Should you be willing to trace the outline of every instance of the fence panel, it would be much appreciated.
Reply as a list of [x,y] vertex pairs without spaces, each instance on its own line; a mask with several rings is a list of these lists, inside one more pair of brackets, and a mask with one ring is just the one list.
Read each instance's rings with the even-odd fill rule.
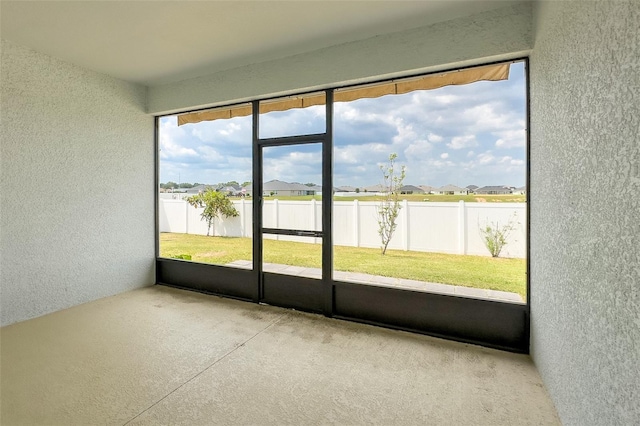
[[160,199],[159,212],[159,224],[161,232],[184,233],[191,233],[188,228],[187,213],[188,215],[187,203],[181,200],[174,200]]
[[360,204],[357,200],[353,202],[346,202],[342,201],[333,203],[333,240],[335,245],[352,246],[359,247],[360,245],[358,221]]
[[507,203],[503,204],[493,203],[466,203],[467,216],[465,237],[466,235],[467,254],[480,255],[490,255],[483,242],[480,229],[488,224],[494,228],[499,227],[505,227],[510,221],[514,228],[509,234],[507,238],[508,244],[504,248],[500,255],[502,257],[515,257],[522,258],[526,257],[526,231],[527,227],[526,218],[526,205],[515,203]]
[[458,203],[419,203],[408,203],[409,211],[409,225],[408,230],[409,250],[449,253],[459,253],[458,248],[458,230],[459,226],[458,221]]
[[[494,228],[512,224],[514,228],[509,234],[501,256],[525,258],[526,254],[526,204],[516,203],[440,203],[404,202],[397,220],[397,228],[389,244],[390,249],[477,255],[486,256],[490,255],[483,242],[480,228],[489,224]],[[379,248],[381,244],[378,228],[377,202],[355,201],[335,201],[333,207],[333,230],[334,244],[358,247]],[[322,202],[310,201],[288,201],[270,200],[263,203],[263,223],[265,227],[293,229],[320,230],[322,222]],[[160,232],[188,233],[206,235],[207,226],[200,216],[202,209],[192,207],[182,200],[159,199],[159,218]],[[239,213],[238,217],[215,221],[214,236],[252,237],[252,209],[251,200],[232,201]],[[265,238],[293,241],[320,243],[322,239],[265,234]]]

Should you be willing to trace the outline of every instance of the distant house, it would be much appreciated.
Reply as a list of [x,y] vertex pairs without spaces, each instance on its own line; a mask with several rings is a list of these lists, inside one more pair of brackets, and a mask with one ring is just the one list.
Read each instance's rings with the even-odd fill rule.
[[315,195],[316,193],[315,187],[311,187],[298,183],[290,183],[277,180],[272,180],[263,184],[263,196],[274,196],[278,195],[285,196],[294,196]]
[[159,192],[162,193],[182,193],[186,192],[186,188],[159,188]]
[[475,185],[469,185],[465,187],[469,190],[470,193],[475,193],[475,192],[479,187]]
[[338,192],[356,192],[356,189],[358,188],[351,186],[342,186],[335,188],[335,191]]
[[523,187],[515,188],[513,191],[514,194],[522,195],[526,195],[527,191],[527,190],[526,186],[521,186]]
[[250,183],[247,185],[242,187],[240,191],[240,195],[243,196],[249,197],[252,196],[252,184]]
[[[312,192],[314,193],[309,195],[322,195],[322,186],[318,185],[313,185],[315,186],[307,186],[308,190],[314,191]],[[334,188],[334,193],[336,189],[337,188]]]
[[216,188],[212,185],[199,184],[191,188],[187,188],[185,192],[189,194],[195,194],[202,193],[209,189],[214,189]]
[[230,196],[236,196],[241,195],[242,187],[238,185],[227,185],[225,186],[220,186],[216,189],[217,191]]
[[386,192],[389,190],[383,186],[379,184],[377,185],[370,186],[363,188],[364,189],[360,192],[382,193]]
[[483,186],[483,187],[476,189],[475,192],[476,194],[493,195],[499,195],[510,194],[512,193],[512,189],[508,187],[504,186]]
[[465,188],[461,188],[457,186],[451,184],[443,186],[437,189],[437,193],[443,195],[466,195],[469,193],[469,189]]
[[423,193],[428,194],[434,194],[436,191],[437,193],[437,188],[431,186],[425,185],[420,185],[418,186],[421,190],[422,188]]
[[405,185],[400,188],[399,189],[400,194],[424,194],[424,190],[421,188],[417,186],[409,185]]

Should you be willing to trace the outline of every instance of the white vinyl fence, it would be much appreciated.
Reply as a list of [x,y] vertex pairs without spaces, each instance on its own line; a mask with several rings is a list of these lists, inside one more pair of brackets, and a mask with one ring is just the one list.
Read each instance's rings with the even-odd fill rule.
[[[512,221],[514,228],[508,236],[506,245],[500,257],[526,258],[526,204],[520,203],[436,203],[403,201],[397,222],[398,226],[389,245],[389,249],[456,254],[490,255],[484,244],[479,228],[489,224],[501,227]],[[333,237],[335,245],[376,248],[381,245],[378,233],[377,210],[378,202],[356,201],[334,201],[333,222]],[[270,200],[263,203],[263,226],[267,228],[277,228],[307,230],[321,230],[322,213],[320,201],[288,201]],[[159,220],[160,232],[196,234],[207,235],[207,225],[200,215],[203,209],[191,207],[186,201],[178,199],[159,199]],[[236,218],[215,219],[214,236],[252,237],[252,200],[240,200],[232,202],[240,214]],[[319,243],[321,239],[315,238],[275,235],[265,235],[265,238],[294,241]]]

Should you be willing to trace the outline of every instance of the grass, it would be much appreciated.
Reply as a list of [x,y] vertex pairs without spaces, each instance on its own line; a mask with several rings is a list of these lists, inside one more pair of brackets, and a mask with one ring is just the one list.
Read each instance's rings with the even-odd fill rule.
[[[340,271],[357,272],[390,277],[401,278],[517,293],[526,298],[526,259],[496,258],[477,256],[390,250],[383,257],[377,249],[336,246],[334,250],[334,269]],[[163,233],[160,236],[160,253],[162,257],[172,257],[186,254],[191,255],[193,261],[218,264],[225,264],[237,260],[252,260],[251,238],[217,237],[209,237],[198,235]],[[264,262],[321,268],[321,245],[264,239]]]
[[[414,202],[457,202],[462,201],[474,203],[477,202],[503,203],[526,203],[526,195],[511,194],[501,195],[443,195],[421,194],[403,194],[398,197],[403,200]],[[277,199],[282,201],[287,200],[307,201],[314,199],[318,201],[322,200],[322,195],[294,196],[287,196],[277,195],[264,197],[265,200],[270,200]],[[351,201],[355,200],[364,201],[379,201],[384,197],[372,195],[364,196],[357,197],[351,196],[340,197],[342,196],[334,196],[334,201]]]

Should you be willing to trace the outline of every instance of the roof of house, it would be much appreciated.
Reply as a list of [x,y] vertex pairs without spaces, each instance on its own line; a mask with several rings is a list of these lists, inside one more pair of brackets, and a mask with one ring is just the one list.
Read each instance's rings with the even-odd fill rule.
[[399,187],[399,191],[404,192],[410,191],[415,192],[419,192],[421,193],[425,191],[420,187],[412,185],[405,185],[400,188]]
[[480,187],[476,186],[477,185],[469,185],[467,186],[466,187],[466,188],[473,191],[474,190]]
[[221,186],[216,189],[217,191],[224,192],[238,192],[242,189],[241,188],[240,186],[232,185],[228,185],[224,186]]
[[425,192],[431,192],[437,190],[437,189],[438,188],[427,185],[419,185],[418,187],[422,189]]
[[311,187],[297,182],[290,183],[274,179],[263,184],[263,190],[274,191],[321,191],[321,187],[315,186]]
[[452,184],[449,184],[442,187],[438,188],[439,191],[456,191],[454,192],[464,191],[467,189],[465,188],[461,188],[457,186]]
[[208,189],[214,189],[216,188],[212,185],[201,184],[195,186],[191,188],[187,188],[186,191],[188,193],[197,193],[206,191]]
[[510,191],[512,190],[508,187],[504,186],[484,186],[482,187],[477,189],[476,192],[481,191]]
[[383,186],[380,184],[376,184],[378,185],[374,185],[363,188],[365,192],[384,192],[388,190]]
[[290,183],[278,180],[270,180],[272,181],[265,182],[263,185],[263,190],[275,191],[280,190],[298,190],[298,188],[294,185]]

